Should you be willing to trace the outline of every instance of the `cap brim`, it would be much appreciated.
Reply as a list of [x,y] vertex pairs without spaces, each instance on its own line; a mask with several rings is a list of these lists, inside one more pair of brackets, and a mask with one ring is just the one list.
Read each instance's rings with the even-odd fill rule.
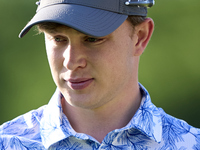
[[56,4],[58,5],[53,5],[46,7],[45,7],[38,11],[32,19],[25,27],[18,36],[21,38],[35,25],[44,22],[53,22],[57,23],[62,24],[75,29],[85,34],[97,37],[100,37],[105,36],[111,33],[115,30],[126,20],[128,16],[126,15],[116,13],[99,9],[78,5],[70,4]]

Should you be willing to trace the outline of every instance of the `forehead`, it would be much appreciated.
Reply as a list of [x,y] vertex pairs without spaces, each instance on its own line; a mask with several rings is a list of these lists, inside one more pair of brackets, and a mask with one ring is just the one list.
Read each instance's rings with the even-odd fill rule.
[[81,35],[85,35],[90,36],[90,35],[85,34],[75,29],[61,24],[56,23],[52,23],[48,22],[47,23],[43,23],[38,25],[39,32],[43,32],[49,34],[65,33],[70,33],[68,32],[73,31],[73,33]]
[[[82,34],[87,35],[72,28],[61,24],[50,22],[46,22],[38,24],[38,28],[40,32],[52,33],[52,34],[56,33],[65,32],[71,30],[75,31],[77,35],[78,34]],[[129,21],[126,20],[123,24],[122,22],[122,25],[116,29],[116,30],[109,34],[110,35],[116,32],[121,32],[119,31],[124,30],[125,27],[127,31],[128,29],[130,34],[131,33],[132,35],[133,31],[133,28]]]
[[66,26],[65,26],[61,24],[50,22],[46,22],[38,24],[38,29],[42,32],[50,32],[51,33],[58,32],[58,30],[65,29],[70,29],[70,27]]

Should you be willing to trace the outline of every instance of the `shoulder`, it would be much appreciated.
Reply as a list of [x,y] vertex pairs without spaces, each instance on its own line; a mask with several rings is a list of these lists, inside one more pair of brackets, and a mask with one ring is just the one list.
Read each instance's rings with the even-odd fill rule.
[[183,120],[176,118],[166,113],[160,108],[159,107],[160,114],[161,112],[162,124],[162,137],[163,141],[165,144],[165,148],[170,147],[173,149],[176,149],[176,147],[181,147],[179,148],[188,147],[186,148],[190,147],[192,149],[200,149],[200,129],[193,127]]
[[[13,120],[6,122],[0,126],[0,135],[9,134],[15,134],[20,131],[19,130],[24,129],[29,129],[33,127],[39,123],[42,117],[44,108],[46,106],[43,106],[35,110],[30,111],[13,119]],[[12,130],[15,129],[20,129],[17,131]]]
[[23,145],[29,143],[30,146],[30,140],[31,141],[32,141],[31,143],[37,143],[41,141],[40,132],[40,121],[43,115],[43,111],[45,107],[44,105],[36,110],[33,110],[14,119],[5,123],[0,126],[0,150],[3,145],[4,149],[6,144],[8,146],[12,146],[12,144],[16,146],[18,142],[18,144],[23,143]]
[[163,123],[164,128],[167,127],[174,128],[172,127],[183,129],[188,130],[192,129],[196,131],[200,131],[200,129],[194,127],[190,125],[185,121],[181,119],[179,119],[170,115],[164,112],[166,111],[162,110],[164,109],[158,108],[160,112],[162,120],[162,125]]

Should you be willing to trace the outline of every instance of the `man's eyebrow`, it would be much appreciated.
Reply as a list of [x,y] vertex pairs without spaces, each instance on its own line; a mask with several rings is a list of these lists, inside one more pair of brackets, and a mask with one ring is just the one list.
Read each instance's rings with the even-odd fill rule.
[[[67,30],[72,29],[73,29],[73,28],[66,26],[62,26],[64,27],[60,27],[53,29],[44,29],[43,32],[45,33],[54,35],[59,34],[67,34]],[[97,37],[85,34],[79,31],[74,29],[75,30],[74,34],[85,36],[90,37],[99,38]]]
[[44,32],[51,33],[51,34],[62,33],[62,31],[61,33],[62,29],[69,29],[69,27],[65,26],[67,27],[59,27],[51,28],[47,28],[43,29]]
[[61,33],[59,32],[55,29],[44,29],[43,32],[45,33],[54,34]]

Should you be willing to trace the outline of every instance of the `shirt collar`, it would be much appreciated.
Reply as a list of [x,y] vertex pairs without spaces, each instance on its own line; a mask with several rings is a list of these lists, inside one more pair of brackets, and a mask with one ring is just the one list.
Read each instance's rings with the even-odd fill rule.
[[50,100],[48,104],[44,110],[43,114],[43,118],[41,119],[40,126],[40,130],[43,146],[47,149],[53,144],[66,138],[70,136],[74,136],[78,138],[85,139],[92,139],[92,137],[88,136],[85,134],[75,132],[73,128],[71,126],[66,116],[64,115],[61,104],[61,100],[63,97],[59,90],[57,88],[54,94]]
[[[70,136],[74,136],[78,138],[87,139],[91,139],[93,138],[84,134],[78,133],[74,131],[65,115],[64,115],[62,110],[61,103],[62,95],[58,89],[57,88],[49,103],[45,109],[44,108],[43,118],[42,118],[40,127],[42,140],[44,146],[48,149],[49,146],[53,144]],[[133,128],[137,129],[146,135],[151,139],[157,142],[161,142],[162,132],[162,123],[160,114],[158,108],[152,104],[150,96],[147,90],[140,84],[139,84],[142,95],[142,99],[141,104],[139,108],[136,113],[128,124],[124,128],[116,130],[114,131],[120,131]]]
[[162,123],[160,111],[158,109],[151,101],[151,100],[150,96],[148,92],[144,87],[144,86],[139,83],[140,87],[140,90],[142,94],[142,100],[139,108],[136,113],[133,117],[129,123],[125,128],[132,128],[140,130],[140,131],[148,136],[148,137],[156,142],[160,143],[161,142],[162,134]]
[[57,88],[54,94],[48,104],[44,110],[43,114],[43,118],[41,119],[40,128],[41,136],[43,145],[47,148],[52,144],[55,143],[60,140],[65,138],[65,134],[63,133],[61,128],[62,120],[62,113],[61,100],[60,102],[61,97],[60,93],[58,89]]

